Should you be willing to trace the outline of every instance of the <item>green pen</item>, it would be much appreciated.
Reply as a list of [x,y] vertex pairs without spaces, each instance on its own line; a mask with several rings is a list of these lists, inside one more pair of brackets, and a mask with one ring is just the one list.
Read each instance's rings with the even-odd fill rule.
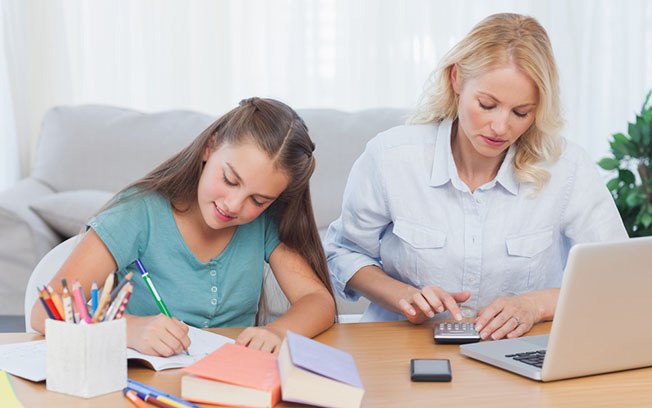
[[[135,259],[135,263],[140,273],[142,278],[153,296],[161,312],[166,316],[171,318],[172,317],[155,287],[146,269],[142,263],[139,259]],[[188,351],[184,348],[185,354],[189,355]]]

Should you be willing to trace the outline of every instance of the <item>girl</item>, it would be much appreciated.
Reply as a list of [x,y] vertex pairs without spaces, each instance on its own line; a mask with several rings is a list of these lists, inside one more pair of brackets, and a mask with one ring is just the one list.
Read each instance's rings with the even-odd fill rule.
[[[264,327],[247,327],[237,339],[237,343],[276,353],[287,329],[312,337],[333,325],[336,310],[324,255],[314,219],[309,190],[309,180],[315,167],[314,145],[301,118],[287,105],[271,99],[250,98],[219,119],[197,137],[189,146],[119,193],[97,216],[90,220],[84,237],[49,284],[60,289],[61,278],[78,279],[88,299],[92,281],[103,282],[110,273],[117,270],[119,279],[125,276],[136,258],[142,261],[174,318],[162,315],[143,281],[137,276],[132,279],[134,290],[126,312],[128,346],[144,353],[165,356],[177,353],[189,346],[188,329],[183,322],[198,327],[252,326],[255,322],[263,281],[264,262],[268,262],[292,307],[281,317]],[[44,333],[45,310],[37,303],[32,310],[32,325],[35,330]]]
[[487,17],[444,56],[409,126],[397,127],[377,136],[354,165],[345,191],[341,217],[330,226],[325,245],[334,285],[340,295],[355,300],[361,293],[373,302],[364,315],[365,320],[407,319],[415,324],[448,310],[457,321],[463,318],[458,302],[478,313],[474,324],[483,339],[522,336],[537,322],[553,318],[567,255],[572,244],[628,238],[613,200],[596,170],[596,166],[579,147],[562,139],[559,134],[563,122],[560,112],[558,77],[550,42],[544,29],[534,18],[513,14],[498,14]]

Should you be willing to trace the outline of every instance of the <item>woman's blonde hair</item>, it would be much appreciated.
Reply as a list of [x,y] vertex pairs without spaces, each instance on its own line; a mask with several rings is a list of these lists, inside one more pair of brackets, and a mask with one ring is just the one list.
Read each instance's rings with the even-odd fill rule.
[[422,124],[457,119],[458,96],[453,89],[450,77],[453,66],[457,65],[458,80],[463,84],[465,80],[476,77],[498,66],[512,64],[531,78],[537,86],[539,98],[533,124],[516,142],[516,152],[513,162],[514,171],[518,181],[533,183],[537,192],[549,181],[550,176],[549,172],[535,165],[540,162],[554,162],[559,158],[562,148],[562,140],[558,133],[563,125],[560,106],[558,73],[549,38],[545,30],[534,18],[510,13],[503,13],[489,16],[475,26],[468,35],[459,42],[444,56],[426,84],[416,112],[408,121],[413,124]]

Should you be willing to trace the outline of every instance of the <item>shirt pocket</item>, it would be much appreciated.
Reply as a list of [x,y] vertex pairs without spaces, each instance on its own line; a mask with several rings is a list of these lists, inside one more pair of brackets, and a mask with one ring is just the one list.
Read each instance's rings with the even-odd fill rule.
[[553,240],[553,227],[549,226],[544,228],[524,233],[509,236],[505,239],[507,255],[506,267],[502,289],[509,294],[516,294],[532,290],[540,289],[543,281],[543,268],[546,257],[546,250],[552,246]]
[[445,232],[421,225],[413,221],[405,219],[397,219],[394,223],[393,232],[400,240],[399,257],[399,263],[402,267],[399,272],[420,288],[427,285],[441,285],[442,277],[446,263],[446,255],[445,251],[447,236]]

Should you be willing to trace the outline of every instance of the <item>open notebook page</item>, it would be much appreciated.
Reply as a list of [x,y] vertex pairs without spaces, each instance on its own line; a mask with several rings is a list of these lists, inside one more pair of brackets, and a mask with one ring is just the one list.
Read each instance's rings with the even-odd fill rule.
[[130,348],[127,349],[127,358],[141,360],[145,362],[157,371],[168,369],[185,367],[199,360],[213,351],[225,343],[234,343],[233,339],[220,335],[192,327],[189,327],[189,336],[191,343],[188,349],[189,355],[187,355],[183,352],[169,357],[162,357],[147,355]]
[[[0,368],[13,375],[37,382],[46,380],[46,340],[35,341],[0,345]],[[189,349],[189,356],[183,353],[167,357],[160,357],[143,354],[132,349],[127,348],[127,358],[143,361],[157,371],[168,369],[185,367],[197,361],[226,343],[234,343],[233,339],[189,326],[189,335],[191,342]]]

